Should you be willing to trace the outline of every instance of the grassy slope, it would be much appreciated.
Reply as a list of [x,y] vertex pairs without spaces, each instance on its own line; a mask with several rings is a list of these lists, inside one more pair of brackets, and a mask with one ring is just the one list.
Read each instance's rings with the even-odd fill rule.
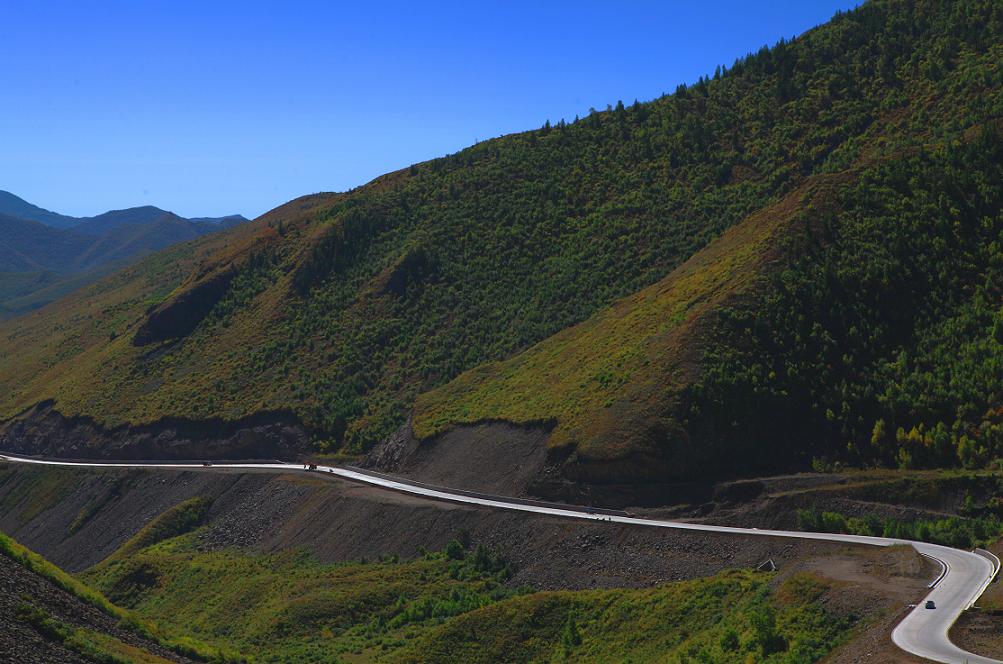
[[556,447],[574,444],[579,453],[596,459],[620,457],[629,452],[642,454],[652,439],[651,430],[679,426],[666,419],[666,397],[697,378],[702,338],[711,312],[746,295],[757,284],[756,277],[778,258],[782,239],[794,231],[794,226],[806,205],[822,204],[840,178],[820,175],[774,204],[743,220],[656,284],[615,303],[612,307],[508,360],[475,368],[440,389],[421,395],[416,403],[415,434],[426,439],[453,425],[495,419],[519,422],[550,422],[556,424],[548,443]]
[[653,589],[541,593],[509,600],[457,618],[435,629],[406,647],[397,661],[535,662],[574,661],[674,662],[699,661],[811,662],[819,660],[841,641],[856,619],[825,611],[825,595],[832,587],[820,578],[806,575],[791,577],[776,592],[770,588],[767,576],[742,570],[694,581],[670,583]]
[[[69,301],[0,327],[0,413],[9,416],[48,398],[67,414],[87,414],[107,424],[152,421],[164,416],[237,418],[261,410],[291,410],[330,445],[362,449],[403,423],[417,395],[487,361],[497,362],[601,311],[619,298],[655,283],[737,222],[781,234],[790,226],[791,210],[765,221],[771,206],[785,207],[809,181],[928,142],[949,140],[1000,111],[999,6],[977,0],[956,4],[874,2],[798,39],[751,57],[722,76],[647,104],[613,108],[571,124],[497,139],[384,178],[341,196],[296,203],[230,235],[230,247],[218,236],[157,256]],[[664,421],[676,393],[659,386],[691,376],[682,343],[693,343],[691,321],[671,327],[691,302],[693,314],[730,300],[722,293],[705,302],[713,283],[743,293],[759,270],[765,245],[729,246],[726,238],[715,250],[736,260],[731,267],[704,262],[704,273],[669,277],[669,291],[638,294],[638,327],[587,322],[599,347],[626,346],[630,379],[582,342],[575,347],[584,367],[553,372],[537,349],[524,377],[508,377],[527,401],[505,410],[497,397],[465,399],[468,412],[424,407],[418,423],[425,434],[487,411],[515,419],[534,417],[562,421],[555,443],[577,440],[595,459],[651,450],[651,442],[678,424]],[[608,417],[619,401],[642,409],[639,424],[647,433],[619,436]],[[581,414],[562,390],[575,394],[577,403],[614,407]],[[653,368],[634,369],[645,353],[657,354]],[[171,329],[171,321],[191,321],[193,329]],[[133,345],[138,331],[146,345]]]
[[504,564],[482,551],[480,557],[459,547],[452,554],[432,553],[411,561],[386,560],[335,564],[320,564],[306,554],[294,551],[265,555],[236,550],[199,552],[194,534],[187,534],[139,549],[135,540],[83,576],[118,602],[155,621],[170,634],[191,636],[222,647],[233,648],[262,661],[304,662],[333,661],[348,653],[363,654],[368,661],[379,657],[384,651],[396,649],[428,628],[454,615],[467,612],[518,593],[501,585],[506,575]]
[[431,553],[414,560],[320,564],[295,551],[270,556],[235,550],[199,552],[190,534],[118,557],[87,572],[84,578],[174,635],[188,634],[212,644],[235,649],[260,661],[454,662],[607,661],[611,659],[682,661],[685,655],[763,661],[816,661],[842,641],[862,618],[825,608],[832,583],[804,574],[790,579],[778,590],[771,588],[769,575],[745,571],[728,572],[703,580],[665,584],[653,589],[527,593],[500,585],[504,572],[499,562],[472,552]]
[[[0,532],[0,555],[7,557],[77,598],[116,619],[124,626],[141,636],[189,657],[209,661],[230,661],[230,656],[226,650],[204,646],[186,634],[173,638],[165,638],[151,624],[141,621],[135,614],[112,603],[102,594],[59,568],[36,553],[27,549],[6,535]],[[122,642],[111,635],[72,627],[56,621],[42,609],[34,607],[26,597],[22,619],[32,623],[36,628],[59,640],[72,650],[80,652],[90,658],[106,657],[98,661],[124,662],[135,661],[154,662],[165,661],[134,646]],[[241,658],[231,658],[236,661]]]
[[[276,233],[266,225],[271,218],[294,218],[313,206],[313,198],[292,201],[255,224],[247,224],[224,234],[215,234],[199,241],[186,243],[157,254],[106,279],[45,310],[21,317],[4,328],[0,352],[9,410],[8,415],[46,399],[56,398],[64,413],[104,415],[101,420],[122,421],[108,417],[122,406],[123,392],[115,390],[122,382],[130,382],[129,393],[135,399],[157,388],[160,377],[132,369],[132,363],[143,354],[133,347],[131,336],[150,308],[162,303],[201,275],[242,260],[249,248],[267,243]],[[145,415],[136,407],[133,416],[136,421],[155,419],[164,412]],[[171,413],[183,415],[185,409],[179,408]],[[101,380],[106,381],[100,390],[94,389]]]
[[632,464],[625,477],[691,476],[704,470],[737,470],[744,464],[770,469],[761,459],[764,445],[791,458],[816,452],[863,462],[879,461],[913,467],[960,464],[977,468],[1002,457],[1003,318],[996,304],[1002,294],[998,247],[1003,238],[1003,203],[990,182],[999,181],[1003,136],[989,124],[960,143],[898,157],[841,177],[815,178],[811,197],[800,190],[740,223],[657,284],[506,361],[484,365],[417,399],[414,423],[416,435],[427,439],[454,425],[489,420],[553,423],[550,445],[577,449],[579,462],[622,460],[631,455],[650,455],[643,469]]

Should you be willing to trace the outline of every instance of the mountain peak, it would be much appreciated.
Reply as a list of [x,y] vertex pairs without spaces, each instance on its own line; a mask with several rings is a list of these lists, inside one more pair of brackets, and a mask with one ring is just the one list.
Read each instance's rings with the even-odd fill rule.
[[57,228],[66,229],[78,223],[79,219],[50,211],[30,203],[14,194],[7,191],[0,190],[0,214],[38,222]]

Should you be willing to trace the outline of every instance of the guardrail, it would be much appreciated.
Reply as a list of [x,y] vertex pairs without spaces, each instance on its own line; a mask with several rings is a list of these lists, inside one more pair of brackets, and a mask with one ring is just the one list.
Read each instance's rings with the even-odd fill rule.
[[973,553],[986,559],[991,563],[993,570],[991,574],[982,585],[969,604],[965,608],[965,610],[972,609],[991,583],[995,580],[1000,570],[1001,563],[999,558],[992,553],[986,550],[976,548]]
[[990,560],[994,567],[993,573],[990,579],[990,583],[996,580],[1001,568],[1001,561],[999,557],[987,550],[979,548],[975,548],[975,553],[984,557]]
[[488,500],[502,500],[508,502],[538,507],[559,509],[591,514],[628,517],[634,515],[622,510],[615,510],[596,507],[583,507],[568,504],[505,496],[501,496],[449,487],[449,488],[426,483],[399,476],[386,474],[353,466],[345,465],[341,467],[363,474],[400,483],[412,485],[420,488]]
[[933,588],[946,576],[950,569],[949,565],[945,561],[930,555],[921,552],[920,555],[931,560],[939,564],[941,568],[941,573],[926,587]]

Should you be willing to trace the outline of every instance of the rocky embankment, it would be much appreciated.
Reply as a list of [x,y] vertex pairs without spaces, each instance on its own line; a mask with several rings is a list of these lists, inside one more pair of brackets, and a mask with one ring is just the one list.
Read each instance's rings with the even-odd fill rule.
[[368,468],[442,486],[513,496],[523,496],[582,505],[589,504],[617,509],[632,506],[651,507],[684,504],[701,504],[714,500],[717,489],[712,481],[651,483],[601,482],[601,472],[595,469],[589,479],[576,478],[577,462],[566,452],[548,448],[549,427],[537,425],[520,425],[504,422],[488,422],[472,425],[458,426],[428,440],[417,440],[409,423],[375,447],[362,465]]
[[0,470],[0,529],[69,571],[82,571],[108,556],[154,518],[183,501],[200,495],[210,502],[207,520],[198,535],[199,545],[207,550],[238,546],[266,552],[305,548],[323,561],[374,559],[385,556],[415,557],[423,550],[441,550],[456,537],[487,545],[511,563],[515,572],[512,583],[543,588],[575,588],[644,586],[664,581],[705,576],[726,568],[753,567],[770,558],[783,568],[794,562],[841,548],[834,544],[785,539],[705,534],[581,521],[431,501],[319,475],[226,471],[222,469],[179,471],[52,469],[11,464]]
[[0,450],[22,454],[72,458],[144,459],[217,459],[292,458],[305,449],[308,441],[308,434],[295,418],[282,413],[266,413],[232,422],[217,420],[192,421],[179,419],[170,419],[143,425],[105,428],[87,417],[65,417],[50,403],[43,403],[13,418],[0,423]]
[[[710,481],[659,483],[610,483],[598,481],[595,472],[589,481],[573,479],[574,458],[547,448],[548,427],[489,422],[457,427],[429,440],[416,440],[409,423],[377,445],[361,464],[365,467],[447,487],[564,502],[619,508],[630,506],[654,507],[683,504],[697,505],[714,501],[720,488]],[[86,417],[67,417],[48,401],[0,423],[0,451],[68,459],[162,460],[233,459],[297,459],[309,454],[310,432],[293,416],[282,413],[263,413],[237,421],[167,419],[148,424],[105,427]],[[755,493],[761,489],[754,482],[746,486],[728,488],[729,492]]]
[[[106,646],[110,641],[119,655],[138,654],[137,650],[161,658],[154,661],[192,662],[120,625],[119,620],[103,612],[7,557],[0,554],[0,661],[24,664],[57,664],[93,661],[94,653],[86,657],[80,643],[89,640],[87,635],[96,634],[93,640]],[[65,639],[61,636],[76,630],[83,630],[84,638]]]

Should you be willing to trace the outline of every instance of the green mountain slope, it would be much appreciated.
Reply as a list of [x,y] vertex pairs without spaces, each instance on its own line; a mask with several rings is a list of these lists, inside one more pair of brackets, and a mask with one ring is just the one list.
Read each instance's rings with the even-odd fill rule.
[[[314,432],[320,447],[362,451],[406,422],[417,400],[415,431],[422,438],[480,418],[545,422],[553,428],[551,444],[572,456],[567,470],[592,478],[649,478],[746,468],[750,456],[767,467],[806,463],[813,456],[856,455],[884,411],[852,396],[854,390],[873,400],[891,377],[873,368],[940,338],[981,344],[978,321],[946,338],[933,331],[950,319],[944,312],[895,319],[889,334],[880,309],[854,308],[852,321],[816,356],[812,332],[831,328],[823,302],[852,302],[853,265],[894,271],[905,258],[896,244],[888,261],[878,255],[869,216],[858,197],[872,196],[873,206],[908,248],[918,223],[898,214],[896,181],[918,165],[959,158],[988,179],[993,142],[970,130],[1002,116],[1003,9],[996,2],[872,2],[804,35],[739,61],[731,69],[651,103],[614,106],[577,121],[481,143],[453,155],[393,173],[348,193],[295,201],[244,228],[159,255],[43,311],[0,328],[0,413],[8,417],[47,399],[66,415],[87,415],[104,424],[151,422],[166,417],[235,419],[261,411],[290,411]],[[968,302],[992,252],[995,202],[981,180],[956,179],[957,193],[934,188],[940,164],[915,184],[946,199],[930,243],[951,242],[949,218],[974,245],[963,280],[876,280],[892,303]],[[909,389],[883,427],[955,426],[942,415],[928,416],[922,391]],[[802,283],[814,306],[801,311],[784,288]],[[835,374],[817,373],[817,361],[848,351]],[[806,398],[809,411],[777,439],[778,428]],[[873,457],[896,457],[900,445],[892,432],[888,452],[879,443]],[[858,354],[857,338],[866,330],[876,341]],[[930,266],[936,274],[953,274],[950,261]],[[812,266],[832,263],[844,271],[815,273]],[[965,141],[975,153],[949,152],[942,151]],[[777,402],[797,390],[798,399],[778,411]],[[787,347],[770,340],[765,328],[790,342]],[[965,413],[960,428],[982,425]],[[951,364],[921,370],[948,372]]]
[[915,466],[964,465],[976,468],[1003,457],[1003,253],[1003,197],[996,183],[1003,181],[1003,140],[996,125],[986,125],[970,142],[887,161],[859,171],[809,179],[809,185],[741,222],[662,281],[505,362],[484,365],[418,399],[414,427],[419,437],[428,438],[456,424],[489,420],[554,423],[549,445],[575,454],[565,471],[584,479],[651,480],[704,474],[767,471],[835,460]]
[[236,661],[224,652],[203,646],[186,637],[176,640],[167,640],[157,633],[153,626],[142,621],[133,614],[109,602],[104,596],[0,532],[0,567],[5,591],[0,598],[0,618],[6,627],[0,637],[0,649],[6,661],[99,662],[135,662],[145,664],[165,664],[169,662],[217,661]]

